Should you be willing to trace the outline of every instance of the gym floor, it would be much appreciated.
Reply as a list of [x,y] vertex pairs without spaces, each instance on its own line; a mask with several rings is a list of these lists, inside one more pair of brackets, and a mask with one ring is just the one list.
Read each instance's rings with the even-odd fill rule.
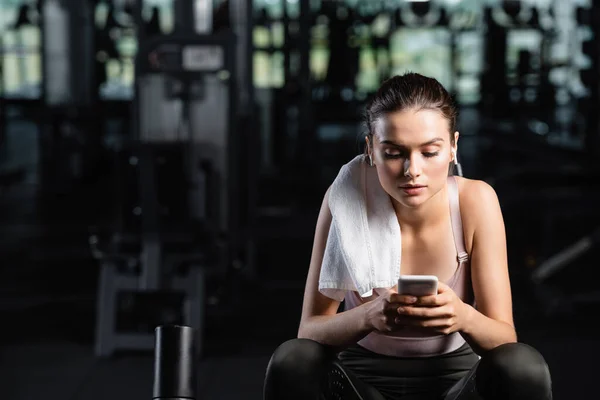
[[[94,315],[97,266],[90,256],[87,243],[88,227],[101,220],[106,207],[99,203],[97,188],[87,187],[75,194],[41,199],[35,193],[33,183],[25,183],[2,192],[0,211],[2,217],[0,250],[2,255],[0,289],[2,316],[0,358],[0,382],[2,397],[11,400],[30,400],[38,398],[70,400],[141,400],[152,398],[153,354],[143,353],[121,353],[110,359],[100,360],[93,356]],[[303,279],[308,262],[312,229],[310,223],[300,240],[294,235],[283,245],[274,246],[266,240],[259,243],[258,254],[262,254],[261,271],[273,271],[285,265],[292,278],[261,282],[259,287],[246,288],[237,295],[243,299],[234,311],[209,313],[205,356],[199,363],[198,400],[261,399],[264,372],[271,353],[279,343],[295,335],[300,311]],[[553,375],[555,399],[590,399],[596,391],[596,360],[600,358],[600,337],[591,322],[597,314],[593,305],[577,307],[568,312],[547,314],[533,295],[523,257],[531,243],[522,239],[530,232],[512,222],[521,218],[517,212],[507,208],[505,215],[509,237],[515,318],[521,341],[533,345],[545,356]],[[476,159],[477,146],[466,139],[462,148],[464,160]],[[294,225],[294,221],[285,220],[275,230]],[[278,308],[267,307],[267,301],[277,298]],[[511,193],[499,192],[501,199]],[[317,210],[308,213],[315,219]],[[288,255],[296,248],[294,258]]]

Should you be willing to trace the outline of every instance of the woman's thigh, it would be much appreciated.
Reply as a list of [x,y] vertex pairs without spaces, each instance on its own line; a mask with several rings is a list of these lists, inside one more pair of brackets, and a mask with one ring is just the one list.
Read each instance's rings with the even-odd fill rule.
[[507,398],[519,400],[552,400],[552,384],[549,369],[542,355],[535,349],[525,344],[519,343],[508,343],[499,346],[486,353],[482,358],[471,370],[468,374],[450,388],[444,399],[449,400],[502,400]]

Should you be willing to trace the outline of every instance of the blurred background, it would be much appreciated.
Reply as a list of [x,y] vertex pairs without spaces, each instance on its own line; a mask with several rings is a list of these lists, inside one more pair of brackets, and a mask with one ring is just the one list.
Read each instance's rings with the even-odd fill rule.
[[546,358],[553,374],[556,399],[596,398],[594,366],[600,350],[595,320],[599,300],[600,205],[600,3],[594,0],[253,0],[0,0],[0,386],[6,399],[151,399],[154,326],[181,323],[198,328],[198,399],[261,399],[265,367],[276,345],[296,335],[315,224],[323,194],[343,164],[363,150],[363,106],[384,79],[409,70],[437,78],[456,97],[460,108],[459,158],[466,177],[488,181],[498,193],[505,217],[517,331],[522,341],[536,346]]

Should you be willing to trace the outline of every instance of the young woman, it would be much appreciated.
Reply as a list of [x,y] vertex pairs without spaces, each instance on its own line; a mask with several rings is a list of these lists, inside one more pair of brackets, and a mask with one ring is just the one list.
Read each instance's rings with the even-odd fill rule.
[[[438,81],[412,72],[385,81],[366,109],[366,154],[357,157],[345,166],[325,195],[317,223],[312,256],[308,274],[298,338],[283,343],[274,353],[267,369],[264,391],[266,400],[331,398],[329,392],[336,387],[327,383],[333,375],[341,378],[352,391],[336,394],[346,399],[358,392],[363,399],[513,399],[548,400],[552,398],[550,372],[542,356],[532,347],[518,342],[514,326],[503,219],[495,191],[484,182],[449,175],[456,156],[459,135],[456,129],[456,109],[451,97]],[[437,294],[418,297],[398,294],[396,283],[399,275],[436,275],[439,281]],[[338,309],[344,300],[344,310]]]

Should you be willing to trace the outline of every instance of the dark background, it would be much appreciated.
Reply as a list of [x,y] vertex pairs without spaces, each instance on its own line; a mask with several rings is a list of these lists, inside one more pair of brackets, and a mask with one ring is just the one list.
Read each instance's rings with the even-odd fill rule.
[[[3,0],[0,4],[0,391],[5,399],[149,399],[152,393],[153,327],[164,324],[202,325],[202,356],[198,362],[198,399],[261,399],[264,370],[275,346],[296,335],[314,228],[322,196],[341,166],[363,150],[363,106],[384,78],[409,70],[438,78],[456,98],[460,109],[458,154],[466,177],[488,181],[498,192],[506,224],[516,326],[520,340],[539,348],[551,367],[556,399],[594,398],[599,344],[597,329],[600,183],[599,179],[600,5],[592,0],[485,1],[471,0],[410,1],[203,0]],[[195,53],[181,62],[184,46],[212,46],[208,52]],[[188,292],[177,291],[176,278],[188,284]],[[118,345],[119,338],[144,337],[129,344]],[[130,284],[112,297],[110,286]],[[192,306],[193,321],[186,319],[184,310]],[[147,274],[153,264],[160,274]]]

